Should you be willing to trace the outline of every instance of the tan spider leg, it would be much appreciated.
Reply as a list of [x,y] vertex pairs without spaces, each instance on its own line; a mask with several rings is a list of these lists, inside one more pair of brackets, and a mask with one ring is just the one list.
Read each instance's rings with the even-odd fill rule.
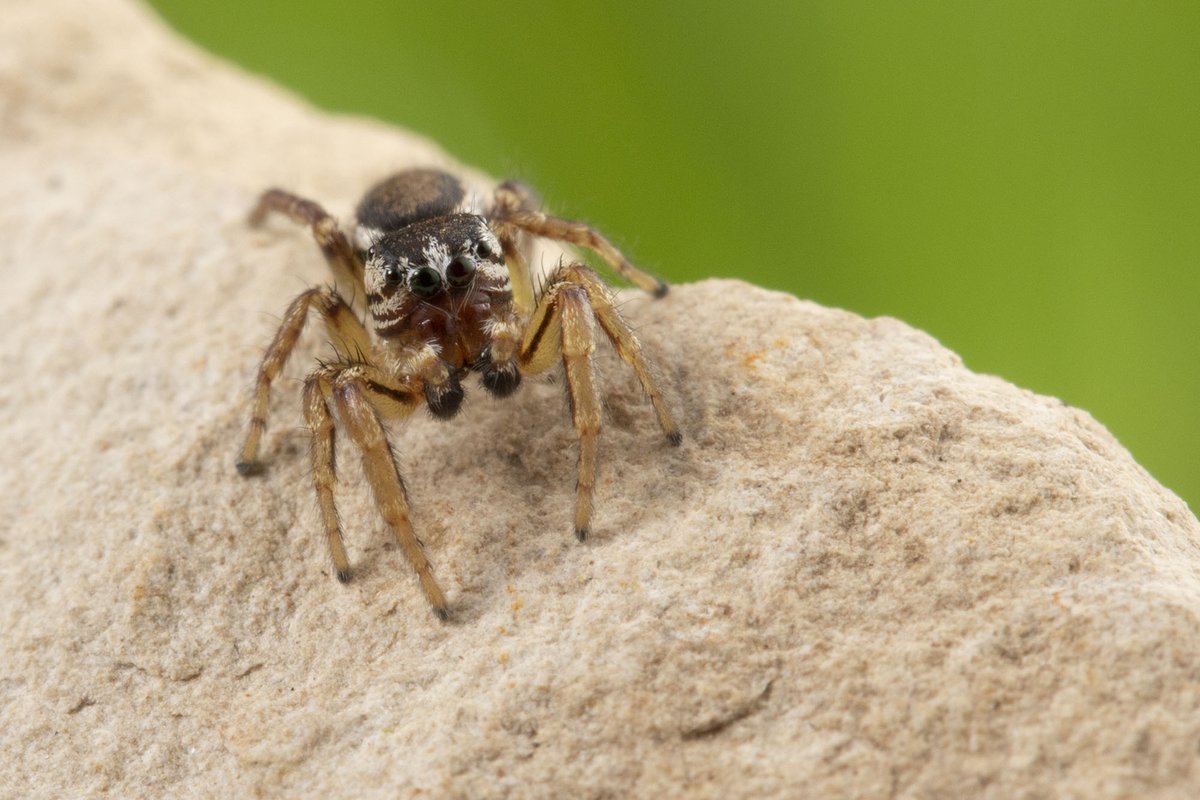
[[344,288],[352,288],[362,295],[364,284],[364,267],[344,233],[340,230],[335,219],[317,203],[279,189],[271,189],[263,193],[247,219],[252,226],[260,225],[270,211],[282,213],[295,222],[309,227],[337,280],[345,283]]
[[519,182],[509,180],[499,185],[494,192],[492,212],[489,216],[495,220],[494,227],[501,244],[508,267],[513,295],[513,307],[522,319],[533,313],[536,303],[536,294],[528,264],[532,242],[529,237],[521,237],[521,232],[517,227],[503,223],[506,217],[518,212],[537,211],[541,201],[529,187]]
[[652,369],[643,354],[641,344],[615,306],[609,289],[591,269],[576,265],[567,269],[568,279],[578,282],[585,287],[596,319],[623,361],[633,369],[651,402],[661,428],[672,445],[679,445],[682,441],[682,434],[656,382]]
[[335,440],[335,426],[326,401],[332,388],[325,370],[309,375],[303,387],[303,406],[305,419],[312,436],[311,449],[314,482],[330,555],[337,579],[345,584],[350,578],[350,567],[334,498],[334,487],[336,483]]
[[517,230],[511,226],[500,226],[498,233],[508,270],[514,309],[520,317],[525,317],[533,311],[536,301],[531,272],[516,238]]
[[308,290],[297,297],[288,308],[274,338],[265,353],[257,375],[249,429],[237,465],[238,471],[244,475],[252,474],[260,468],[257,459],[262,437],[266,427],[271,383],[277,378],[291,354],[308,317],[308,310],[315,305],[322,317],[326,328],[340,357],[350,360],[360,359],[370,352],[370,343],[367,331],[348,305],[332,288],[320,287]]
[[420,393],[398,383],[377,367],[357,364],[328,367],[315,372],[307,379],[304,392],[306,419],[313,436],[314,480],[331,554],[339,581],[349,578],[349,567],[333,496],[336,475],[334,463],[334,426],[328,403],[332,400],[349,437],[360,450],[364,472],[383,518],[393,532],[405,555],[417,573],[422,589],[434,611],[442,620],[448,617],[447,604],[411,524],[406,491],[380,418],[396,419],[409,415],[422,402]]
[[520,356],[521,372],[532,375],[543,372],[551,368],[561,354],[561,317],[556,297],[563,285],[559,283],[549,285],[533,313],[526,328]]
[[608,289],[592,270],[578,263],[559,268],[550,276],[546,290],[528,323],[520,357],[521,371],[527,374],[535,374],[551,368],[557,358],[562,357],[572,416],[580,443],[575,524],[576,536],[582,541],[589,533],[598,463],[598,443],[602,417],[591,357],[595,347],[594,322],[598,322],[624,362],[634,370],[653,404],[660,425],[671,444],[680,444],[682,436],[654,378],[652,369],[642,353],[640,343],[616,310]]
[[598,441],[602,420],[600,404],[595,385],[591,356],[595,347],[592,309],[585,290],[576,284],[565,284],[557,294],[562,334],[561,349],[572,416],[580,447],[578,463],[577,496],[575,519],[575,533],[581,542],[589,535],[594,499],[594,489],[598,464]]
[[669,288],[666,283],[639,269],[627,260],[621,252],[596,230],[582,223],[550,216],[538,211],[521,210],[502,214],[498,222],[514,226],[534,235],[559,241],[592,250],[602,257],[616,272],[636,286],[658,297],[664,296]]

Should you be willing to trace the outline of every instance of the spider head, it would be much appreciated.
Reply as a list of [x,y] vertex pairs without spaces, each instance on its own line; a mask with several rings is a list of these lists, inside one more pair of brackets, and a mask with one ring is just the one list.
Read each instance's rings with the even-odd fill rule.
[[383,299],[409,295],[425,301],[434,301],[441,296],[460,292],[472,286],[479,269],[503,267],[503,258],[500,245],[484,218],[474,214],[454,214],[421,221],[382,235],[375,239],[367,251],[365,280],[367,291]]

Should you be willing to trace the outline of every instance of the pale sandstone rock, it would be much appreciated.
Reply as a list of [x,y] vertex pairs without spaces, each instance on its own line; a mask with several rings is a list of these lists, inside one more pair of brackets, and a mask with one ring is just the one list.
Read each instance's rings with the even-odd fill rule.
[[232,470],[256,361],[289,297],[327,275],[314,245],[286,223],[250,232],[242,217],[263,186],[283,183],[347,213],[364,187],[391,168],[453,162],[426,141],[367,121],[331,118],[195,52],[121,0],[50,0],[7,6],[0,34],[0,314],[3,318],[0,516],[0,795],[8,797],[182,797],[795,796],[1014,797],[1195,796],[1200,788],[1200,524],[1085,413],[971,371],[929,337],[891,319],[868,320],[727,280],[679,287],[661,302],[628,292],[626,310],[675,387],[687,437],[680,450],[665,445],[631,376],[605,356],[608,412],[594,540],[579,546],[570,533],[575,448],[559,386],[533,382],[508,402],[475,393],[453,425],[418,417],[396,433],[420,528],[457,615],[450,625],[436,621],[371,504],[349,451],[340,502],[357,577],[344,587],[330,577],[311,490],[295,380],[323,347],[314,333],[277,393],[265,476],[246,481]]

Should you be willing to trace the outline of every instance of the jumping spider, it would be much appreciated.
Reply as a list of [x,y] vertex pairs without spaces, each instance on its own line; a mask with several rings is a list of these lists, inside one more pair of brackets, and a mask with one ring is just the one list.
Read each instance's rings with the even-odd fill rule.
[[311,436],[315,490],[336,577],[345,583],[351,574],[335,504],[335,417],[361,453],[363,468],[382,516],[393,531],[436,615],[446,620],[448,607],[412,526],[406,493],[383,422],[407,417],[423,403],[437,419],[454,418],[464,398],[463,378],[476,371],[484,387],[498,398],[512,395],[524,376],[545,372],[561,361],[579,449],[574,531],[581,541],[587,537],[592,517],[601,413],[592,360],[597,325],[642,384],[669,443],[678,445],[682,437],[634,333],[616,310],[610,288],[582,262],[560,264],[537,289],[523,253],[531,237],[542,237],[593,250],[624,278],[660,298],[668,286],[635,267],[599,233],[586,225],[542,214],[531,190],[516,182],[502,183],[487,203],[471,198],[457,179],[442,171],[416,169],[393,175],[369,190],[358,206],[352,240],[319,204],[278,189],[266,190],[248,219],[256,225],[274,211],[310,228],[337,280],[366,301],[370,328],[334,287],[311,288],[293,300],[259,367],[248,433],[236,467],[243,476],[256,472],[272,383],[281,372],[313,307],[322,316],[337,358],[314,368],[303,384],[303,411]]

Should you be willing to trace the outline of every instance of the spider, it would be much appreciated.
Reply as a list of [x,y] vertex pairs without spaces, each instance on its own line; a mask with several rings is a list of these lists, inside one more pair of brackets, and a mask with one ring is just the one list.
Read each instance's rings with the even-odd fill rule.
[[428,168],[397,173],[372,187],[358,204],[354,231],[349,237],[319,204],[279,189],[266,190],[248,218],[256,226],[274,211],[310,228],[338,283],[353,288],[353,298],[364,298],[370,321],[365,322],[334,286],[307,289],[290,304],[258,370],[248,431],[236,465],[242,476],[259,472],[258,454],[266,425],[271,385],[287,362],[312,308],[321,316],[337,356],[311,370],[303,385],[303,414],[312,438],[311,459],[319,509],[336,578],[349,581],[350,567],[335,504],[335,431],[338,425],[360,451],[364,473],[381,514],[416,573],[425,596],[438,618],[448,619],[447,603],[411,523],[407,491],[391,448],[385,423],[405,418],[422,405],[444,421],[456,416],[464,397],[463,380],[473,371],[492,396],[510,397],[525,376],[544,373],[561,362],[579,450],[574,530],[580,542],[587,538],[592,521],[601,415],[593,363],[597,326],[642,384],[669,444],[678,445],[683,437],[636,336],[617,311],[610,288],[582,262],[560,263],[537,289],[524,254],[535,236],[593,250],[620,275],[659,298],[667,292],[667,285],[633,266],[606,238],[585,224],[545,215],[531,189],[513,180],[500,184],[487,202],[470,195],[455,176]]

